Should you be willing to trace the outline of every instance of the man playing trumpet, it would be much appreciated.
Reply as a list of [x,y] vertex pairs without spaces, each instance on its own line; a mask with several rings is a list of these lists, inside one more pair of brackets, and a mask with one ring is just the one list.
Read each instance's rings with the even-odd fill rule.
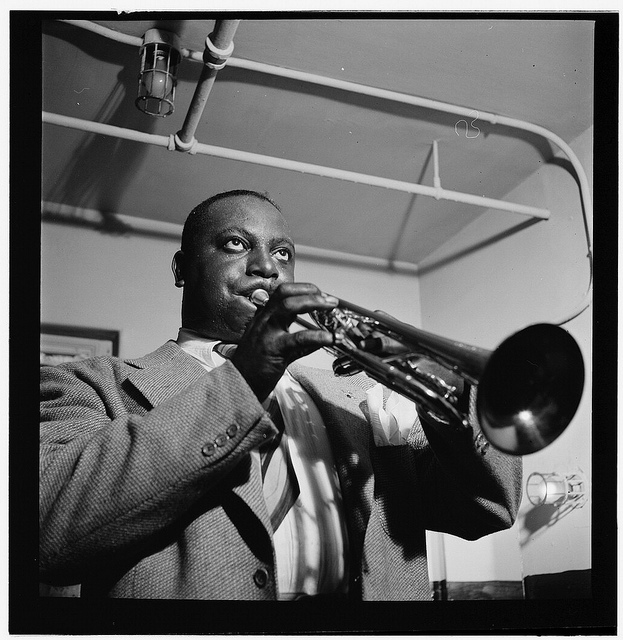
[[334,309],[339,302],[313,285],[294,282],[295,248],[282,213],[267,196],[247,190],[214,195],[190,213],[173,266],[177,286],[183,287],[182,325],[177,338],[142,358],[124,360],[106,357],[41,369],[40,580],[52,584],[82,584],[82,596],[183,599],[288,600],[316,597],[358,600],[430,600],[425,543],[426,529],[473,539],[512,526],[520,503],[521,461],[487,446],[477,424],[457,434],[439,429],[435,415],[415,409],[396,440],[379,431],[378,416],[379,386],[364,374],[343,378],[301,366],[296,360],[332,343],[333,335],[323,330],[289,331],[298,314]]

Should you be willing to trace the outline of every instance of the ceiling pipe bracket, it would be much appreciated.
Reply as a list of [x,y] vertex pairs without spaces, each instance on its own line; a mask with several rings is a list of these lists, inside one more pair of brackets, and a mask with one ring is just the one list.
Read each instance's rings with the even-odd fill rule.
[[168,150],[175,150],[188,153],[194,156],[197,152],[197,148],[198,142],[194,135],[189,141],[184,141],[180,138],[179,132],[175,134],[170,136],[170,140]]
[[206,38],[205,45],[205,49],[203,53],[203,60],[205,65],[214,70],[220,70],[225,67],[234,50],[234,44],[231,40],[225,49],[219,48],[211,41],[212,33]]

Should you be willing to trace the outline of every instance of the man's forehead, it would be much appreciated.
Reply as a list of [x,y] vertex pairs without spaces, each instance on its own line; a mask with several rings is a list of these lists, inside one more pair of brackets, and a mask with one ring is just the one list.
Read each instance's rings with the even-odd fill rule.
[[213,203],[210,209],[207,222],[213,232],[219,232],[224,229],[237,228],[273,229],[289,235],[288,225],[285,219],[278,209],[269,202],[252,196],[236,196]]

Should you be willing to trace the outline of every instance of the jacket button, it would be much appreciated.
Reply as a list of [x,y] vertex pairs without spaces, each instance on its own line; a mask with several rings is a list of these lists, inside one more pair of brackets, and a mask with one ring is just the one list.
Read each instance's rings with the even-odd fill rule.
[[215,445],[212,443],[207,443],[202,447],[201,451],[204,456],[208,457],[214,454],[215,450]]
[[268,572],[263,568],[258,570],[254,573],[253,578],[254,582],[259,589],[263,588],[267,585],[268,579]]
[[230,438],[235,436],[238,431],[238,427],[236,424],[232,424],[226,429],[226,433]]
[[228,436],[224,434],[219,434],[215,439],[214,444],[218,447],[224,446],[228,440]]

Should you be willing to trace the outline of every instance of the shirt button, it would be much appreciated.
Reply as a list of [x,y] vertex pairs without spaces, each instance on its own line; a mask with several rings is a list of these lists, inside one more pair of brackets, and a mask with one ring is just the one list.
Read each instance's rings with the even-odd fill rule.
[[201,451],[203,455],[207,457],[213,455],[215,451],[215,445],[212,443],[207,443],[202,447]]
[[214,444],[218,447],[224,446],[228,440],[228,436],[224,434],[219,434],[215,439]]
[[235,436],[238,431],[238,427],[236,424],[232,424],[226,429],[226,433],[230,438]]
[[268,581],[268,572],[263,568],[258,570],[254,573],[253,578],[254,582],[259,589],[264,588]]

